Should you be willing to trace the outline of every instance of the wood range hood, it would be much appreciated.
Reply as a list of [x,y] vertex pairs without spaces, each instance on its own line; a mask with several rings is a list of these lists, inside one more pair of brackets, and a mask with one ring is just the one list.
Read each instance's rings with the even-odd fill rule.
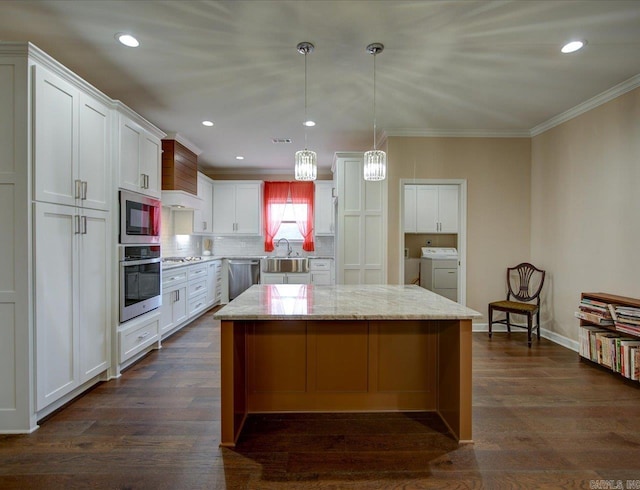
[[162,140],[162,205],[178,209],[200,209],[202,201],[197,195],[197,175],[198,171],[197,160],[198,156],[202,151],[188,140],[177,133],[169,133],[166,138]]

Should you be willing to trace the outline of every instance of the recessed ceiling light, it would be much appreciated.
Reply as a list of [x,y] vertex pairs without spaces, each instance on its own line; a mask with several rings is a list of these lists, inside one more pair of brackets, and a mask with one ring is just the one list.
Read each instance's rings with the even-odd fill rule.
[[315,126],[316,124],[315,122],[311,120],[306,120],[308,121],[304,121],[303,124],[304,126],[311,127]]
[[213,126],[215,124],[212,121],[206,120],[202,122],[203,125],[209,127]]
[[237,161],[238,160],[244,160],[244,157],[239,155],[235,157]]
[[585,42],[581,41],[573,41],[566,44],[561,48],[561,52],[566,54],[575,52],[581,49],[585,44]]
[[120,43],[128,47],[138,47],[140,44],[138,40],[133,36],[131,34],[123,33],[118,33],[114,36]]

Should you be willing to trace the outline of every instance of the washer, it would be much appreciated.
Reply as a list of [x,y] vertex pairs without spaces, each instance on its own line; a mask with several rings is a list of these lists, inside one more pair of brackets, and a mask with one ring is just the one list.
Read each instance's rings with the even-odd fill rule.
[[423,247],[420,267],[420,286],[454,301],[458,300],[458,253],[456,248],[436,247]]

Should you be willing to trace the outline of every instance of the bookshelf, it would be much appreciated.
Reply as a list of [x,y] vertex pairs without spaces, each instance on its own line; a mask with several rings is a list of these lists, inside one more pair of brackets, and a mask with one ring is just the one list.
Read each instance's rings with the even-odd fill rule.
[[575,315],[579,320],[579,353],[581,360],[597,364],[619,375],[634,381],[640,381],[640,299],[626,297],[604,293],[591,293],[583,292],[578,310]]

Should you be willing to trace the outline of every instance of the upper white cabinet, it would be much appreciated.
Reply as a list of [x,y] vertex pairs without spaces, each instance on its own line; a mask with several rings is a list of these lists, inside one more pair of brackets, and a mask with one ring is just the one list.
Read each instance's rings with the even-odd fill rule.
[[120,112],[118,116],[119,156],[119,187],[156,198],[161,198],[161,161],[162,149],[160,136],[154,134],[132,118]]
[[193,233],[198,234],[213,234],[213,181],[205,175],[199,172],[197,173],[197,195],[202,201],[201,207],[193,211]]
[[333,181],[315,181],[314,211],[315,227],[315,235],[334,235],[335,231],[334,207],[333,194]]
[[35,167],[34,178],[35,200],[105,210],[109,209],[109,200],[111,184],[110,172],[111,118],[112,110],[96,99],[42,66],[34,65],[34,147]]
[[457,185],[442,185],[410,184],[404,186],[404,232],[409,233],[458,233],[459,223],[459,190]]
[[261,209],[262,182],[258,181],[213,181],[213,232],[217,235],[261,235]]

